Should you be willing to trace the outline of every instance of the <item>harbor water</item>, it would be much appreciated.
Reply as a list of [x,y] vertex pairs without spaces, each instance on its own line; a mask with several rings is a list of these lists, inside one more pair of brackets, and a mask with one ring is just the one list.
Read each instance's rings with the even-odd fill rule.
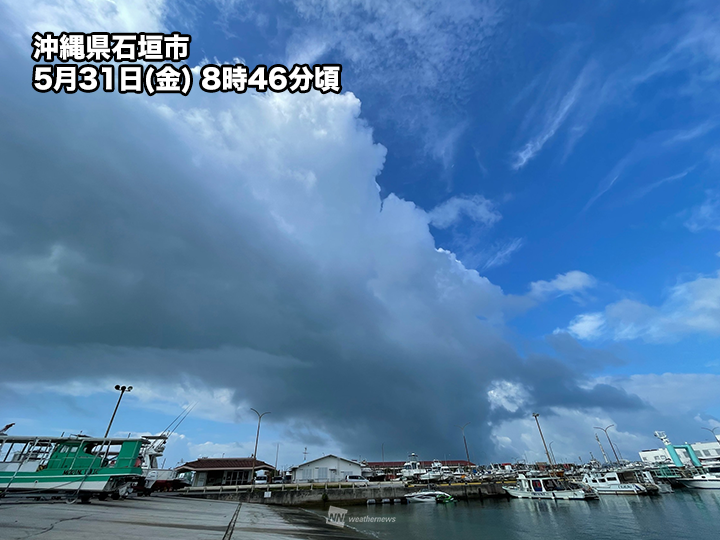
[[[346,525],[380,540],[454,540],[476,539],[503,540],[554,539],[568,540],[587,539],[602,540],[675,539],[712,540],[720,539],[720,491],[706,490],[680,490],[673,494],[649,497],[627,496],[602,496],[599,500],[585,501],[555,501],[490,499],[446,504],[373,505],[365,507],[348,507]],[[381,521],[373,518],[392,518]]]

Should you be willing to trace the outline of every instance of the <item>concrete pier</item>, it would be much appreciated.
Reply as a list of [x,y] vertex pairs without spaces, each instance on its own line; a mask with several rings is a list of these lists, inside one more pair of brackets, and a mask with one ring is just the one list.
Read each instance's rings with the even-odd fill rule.
[[[380,503],[384,500],[394,501],[403,500],[407,494],[416,492],[427,488],[427,486],[417,486],[405,487],[401,484],[379,484],[366,487],[340,487],[329,485],[315,484],[311,486],[307,484],[289,486],[272,486],[264,487],[258,486],[252,490],[245,486],[212,487],[200,489],[193,489],[183,492],[183,496],[220,500],[242,501],[267,505],[290,506],[311,506],[323,504],[341,503],[345,505],[366,504],[370,499]],[[475,483],[444,485],[437,485],[431,489],[443,491],[460,500],[477,499],[508,496],[500,483]]]
[[[348,528],[341,529],[325,523],[323,519],[301,509],[242,503],[236,516],[237,502],[183,498],[175,496],[154,496],[113,501],[93,501],[89,504],[67,504],[63,501],[41,502],[0,502],[0,540],[18,540],[31,537],[45,538],[55,540],[116,540],[134,538],[161,540],[272,540],[338,538],[359,539],[364,537]],[[234,527],[229,526],[235,516]]]

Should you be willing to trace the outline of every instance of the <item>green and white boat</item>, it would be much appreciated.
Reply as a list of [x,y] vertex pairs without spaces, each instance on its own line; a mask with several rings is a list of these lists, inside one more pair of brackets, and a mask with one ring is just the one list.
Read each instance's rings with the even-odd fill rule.
[[40,496],[51,494],[61,494],[87,501],[95,494],[102,500],[110,496],[115,499],[126,493],[131,484],[138,481],[142,475],[140,453],[142,448],[152,442],[146,438],[95,438],[79,436],[67,437],[25,437],[0,435],[0,497],[11,495]]

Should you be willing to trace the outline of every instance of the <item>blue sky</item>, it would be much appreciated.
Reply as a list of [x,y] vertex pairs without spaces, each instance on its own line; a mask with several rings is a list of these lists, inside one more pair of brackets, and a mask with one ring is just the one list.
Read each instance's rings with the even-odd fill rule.
[[[304,0],[284,1],[129,2],[36,0],[25,9],[4,1],[0,61],[8,77],[0,83],[5,201],[0,208],[1,299],[7,310],[0,324],[0,358],[8,374],[2,407],[17,434],[77,430],[100,434],[113,403],[115,382],[134,384],[115,425],[120,432],[158,432],[188,403],[200,403],[169,446],[168,460],[252,451],[252,406],[272,409],[259,456],[272,462],[279,442],[281,465],[299,462],[304,449],[375,458],[380,443],[400,460],[410,450],[432,457],[463,452],[456,425],[472,421],[468,436],[478,461],[542,456],[528,415],[538,409],[566,459],[593,452],[592,425],[615,423],[625,455],[655,444],[651,432],[662,428],[679,440],[702,440],[702,427],[719,426],[720,336],[720,188],[717,177],[720,154],[720,11],[714,2],[412,2]],[[30,34],[46,31],[181,31],[192,35],[190,66],[241,59],[247,64],[342,63],[342,96],[204,95],[196,84],[190,96],[38,95],[30,89]]]

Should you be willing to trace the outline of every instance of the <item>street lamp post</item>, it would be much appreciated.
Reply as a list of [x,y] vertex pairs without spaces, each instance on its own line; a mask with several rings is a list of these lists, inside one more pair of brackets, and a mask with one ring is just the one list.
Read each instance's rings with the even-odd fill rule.
[[532,415],[536,421],[537,426],[541,437],[550,466],[553,467],[553,462],[550,456],[550,454],[541,429],[538,418],[539,417],[539,413],[533,413],[533,415]]
[[466,455],[467,466],[469,467],[470,465],[469,453],[465,435],[464,430],[467,425],[469,425],[470,421],[462,426],[460,426],[462,433]]
[[114,389],[120,391],[120,395],[117,402],[113,413],[104,436],[104,438],[107,438],[121,401],[122,398],[125,392],[129,392],[134,388],[131,386],[119,385],[115,385]]
[[252,408],[250,409],[258,415],[258,425],[257,429],[255,445],[255,449],[253,455],[253,462],[251,475],[250,482],[254,487],[254,476],[256,465],[256,460],[258,443],[259,439],[260,425],[262,417],[267,414],[270,414],[270,412],[259,413],[256,409]]
[[620,462],[616,450],[611,440],[607,431],[610,428],[615,426],[615,424],[611,424],[605,428],[599,427],[595,427],[595,429],[598,429],[604,431],[605,433],[611,448],[618,464],[619,466]]

